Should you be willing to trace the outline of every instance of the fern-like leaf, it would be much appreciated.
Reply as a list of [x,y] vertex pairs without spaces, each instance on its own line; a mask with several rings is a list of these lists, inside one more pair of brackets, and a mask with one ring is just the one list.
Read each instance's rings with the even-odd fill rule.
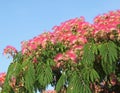
[[33,87],[35,80],[35,72],[34,67],[32,62],[28,64],[28,66],[27,64],[28,68],[25,72],[24,75],[25,73],[24,77],[25,81],[25,85],[26,89],[30,92],[28,93],[33,93],[34,90]]
[[39,63],[37,67],[37,79],[41,85],[41,87],[42,85],[44,89],[49,83],[50,85],[50,81],[51,83],[53,78],[52,72],[52,68],[51,70],[50,66],[47,66],[49,65]]
[[56,87],[56,91],[60,91],[60,90],[62,87],[62,85],[63,87],[65,83],[67,78],[65,73],[63,72],[60,78],[57,83]]

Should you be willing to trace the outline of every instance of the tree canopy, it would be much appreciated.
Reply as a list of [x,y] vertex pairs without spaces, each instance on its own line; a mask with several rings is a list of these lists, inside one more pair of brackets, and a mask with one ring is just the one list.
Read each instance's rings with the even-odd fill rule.
[[104,91],[113,91],[117,93],[119,85],[120,77],[120,9],[115,11],[111,11],[102,15],[99,15],[94,18],[93,24],[85,21],[84,17],[76,18],[68,20],[62,23],[58,26],[53,27],[51,32],[45,32],[27,41],[22,42],[22,46],[21,51],[17,51],[13,46],[7,46],[4,50],[4,54],[10,54],[13,58],[13,60],[9,66],[4,83],[0,83],[2,89],[2,93],[37,93],[37,90],[44,93],[44,91],[49,85],[53,86],[56,93],[98,93],[102,92],[103,93],[108,93]]

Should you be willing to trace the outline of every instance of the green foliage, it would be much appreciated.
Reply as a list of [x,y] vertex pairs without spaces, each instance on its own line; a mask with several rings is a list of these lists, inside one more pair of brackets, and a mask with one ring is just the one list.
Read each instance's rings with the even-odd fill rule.
[[62,53],[69,49],[69,46],[66,46],[60,42],[56,42],[58,43],[54,45],[54,49],[56,52],[57,53]]
[[19,75],[21,71],[21,65],[20,61],[22,61],[22,57],[20,51],[15,57],[13,61],[10,65],[8,69],[6,78],[3,88],[2,92],[3,90],[3,93],[13,93],[13,91],[10,85],[10,82],[13,77],[19,77]]
[[67,78],[65,73],[63,72],[60,78],[57,83],[56,87],[56,91],[60,91],[63,86],[65,85]]
[[77,74],[76,72],[72,72],[74,73],[71,75],[69,84],[67,89],[67,93],[80,93],[81,90],[79,90],[80,86],[82,86],[82,83],[80,78]]
[[35,80],[35,70],[32,62],[30,62],[27,66],[27,70],[25,70],[24,75],[25,88],[30,92],[28,93],[33,93],[33,89],[34,91],[33,87]]
[[101,60],[103,62],[101,62],[103,69],[107,75],[115,71],[115,67],[118,55],[117,54],[117,46],[113,43],[115,42],[110,41],[108,42],[104,42],[98,46],[99,54],[100,52]]
[[9,84],[10,79],[13,73],[14,64],[12,63],[11,63],[8,69],[8,70],[5,82],[3,87],[3,91],[2,89],[3,93],[5,92],[8,93],[6,92],[11,93],[12,89]]
[[75,71],[74,71],[70,77],[69,83],[68,84],[67,93],[92,93],[89,87],[89,83],[88,82],[84,82],[84,79],[82,77],[82,75],[81,75]]
[[50,85],[50,81],[51,83],[53,79],[52,70],[48,65],[39,63],[37,67],[37,79],[43,88],[45,88],[49,83]]
[[93,83],[101,78],[99,76],[95,69],[91,68],[83,68],[81,74],[82,72],[82,76],[84,80],[85,82],[86,80],[86,84],[88,81],[88,83],[92,82]]
[[95,47],[93,43],[89,43],[85,45],[84,48],[84,52],[82,62],[85,63],[86,66],[93,66],[93,63],[95,59],[95,56],[94,51],[96,54],[96,50]]

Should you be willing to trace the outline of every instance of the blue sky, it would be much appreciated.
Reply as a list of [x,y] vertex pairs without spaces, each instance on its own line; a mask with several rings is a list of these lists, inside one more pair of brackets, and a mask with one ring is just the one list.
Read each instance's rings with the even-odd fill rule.
[[51,31],[52,27],[56,25],[59,25],[60,23],[72,18],[83,16],[84,16],[87,21],[92,22],[94,17],[98,15],[98,14],[102,14],[107,12],[111,10],[115,10],[120,9],[120,0],[0,0],[0,72],[6,72],[9,65],[11,61],[11,59],[6,59],[6,57],[2,55],[3,50],[7,45],[11,45],[15,47],[19,50],[21,49],[21,41],[28,40],[46,31]]

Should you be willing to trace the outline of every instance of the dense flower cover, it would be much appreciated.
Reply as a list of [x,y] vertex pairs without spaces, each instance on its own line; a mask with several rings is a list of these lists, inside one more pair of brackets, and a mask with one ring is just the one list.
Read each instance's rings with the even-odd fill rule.
[[[91,24],[85,21],[84,17],[77,18],[68,20],[68,21],[61,23],[61,25],[59,26],[54,26],[53,28],[53,32],[47,32],[40,35],[28,41],[24,42],[22,42],[22,50],[23,54],[28,51],[30,51],[35,50],[38,46],[42,46],[42,48],[46,48],[45,47],[47,41],[51,41],[53,44],[59,41],[61,42],[61,41],[65,43],[66,44],[72,45],[76,43],[77,42],[81,43],[79,44],[81,45],[85,44],[87,41],[88,36],[95,36],[97,39],[97,35],[101,36],[102,39],[104,36],[104,34],[111,33],[113,31],[117,30],[118,36],[120,33],[120,28],[119,30],[116,26],[120,23],[120,10],[116,10],[118,11],[110,11],[110,12],[103,15],[96,16],[94,20],[94,22],[95,23]],[[77,46],[76,44],[74,47]]]
[[[35,37],[32,39],[31,40],[22,42],[22,53],[25,54],[29,55],[33,53],[34,50],[35,52],[38,48],[40,49],[45,48],[48,41],[49,41],[53,44],[56,44],[57,42],[61,42],[65,45],[70,48],[69,50],[64,53],[58,54],[54,57],[56,58],[54,59],[57,64],[58,68],[60,66],[60,62],[57,62],[61,60],[66,60],[71,59],[75,64],[77,61],[77,56],[76,54],[77,50],[81,51],[81,54],[78,56],[82,56],[83,52],[82,52],[83,50],[82,49],[85,43],[86,44],[92,38],[94,39],[96,43],[98,43],[102,40],[107,40],[111,39],[111,40],[115,39],[119,40],[120,38],[120,31],[118,23],[119,25],[120,23],[120,10],[116,10],[118,11],[111,11],[108,13],[101,15],[96,16],[93,24],[89,24],[91,23],[85,21],[84,17],[77,18],[71,19],[60,24],[60,26],[54,26],[52,30],[54,31],[50,32],[46,32],[40,35]],[[32,59],[36,62],[36,58]]]

